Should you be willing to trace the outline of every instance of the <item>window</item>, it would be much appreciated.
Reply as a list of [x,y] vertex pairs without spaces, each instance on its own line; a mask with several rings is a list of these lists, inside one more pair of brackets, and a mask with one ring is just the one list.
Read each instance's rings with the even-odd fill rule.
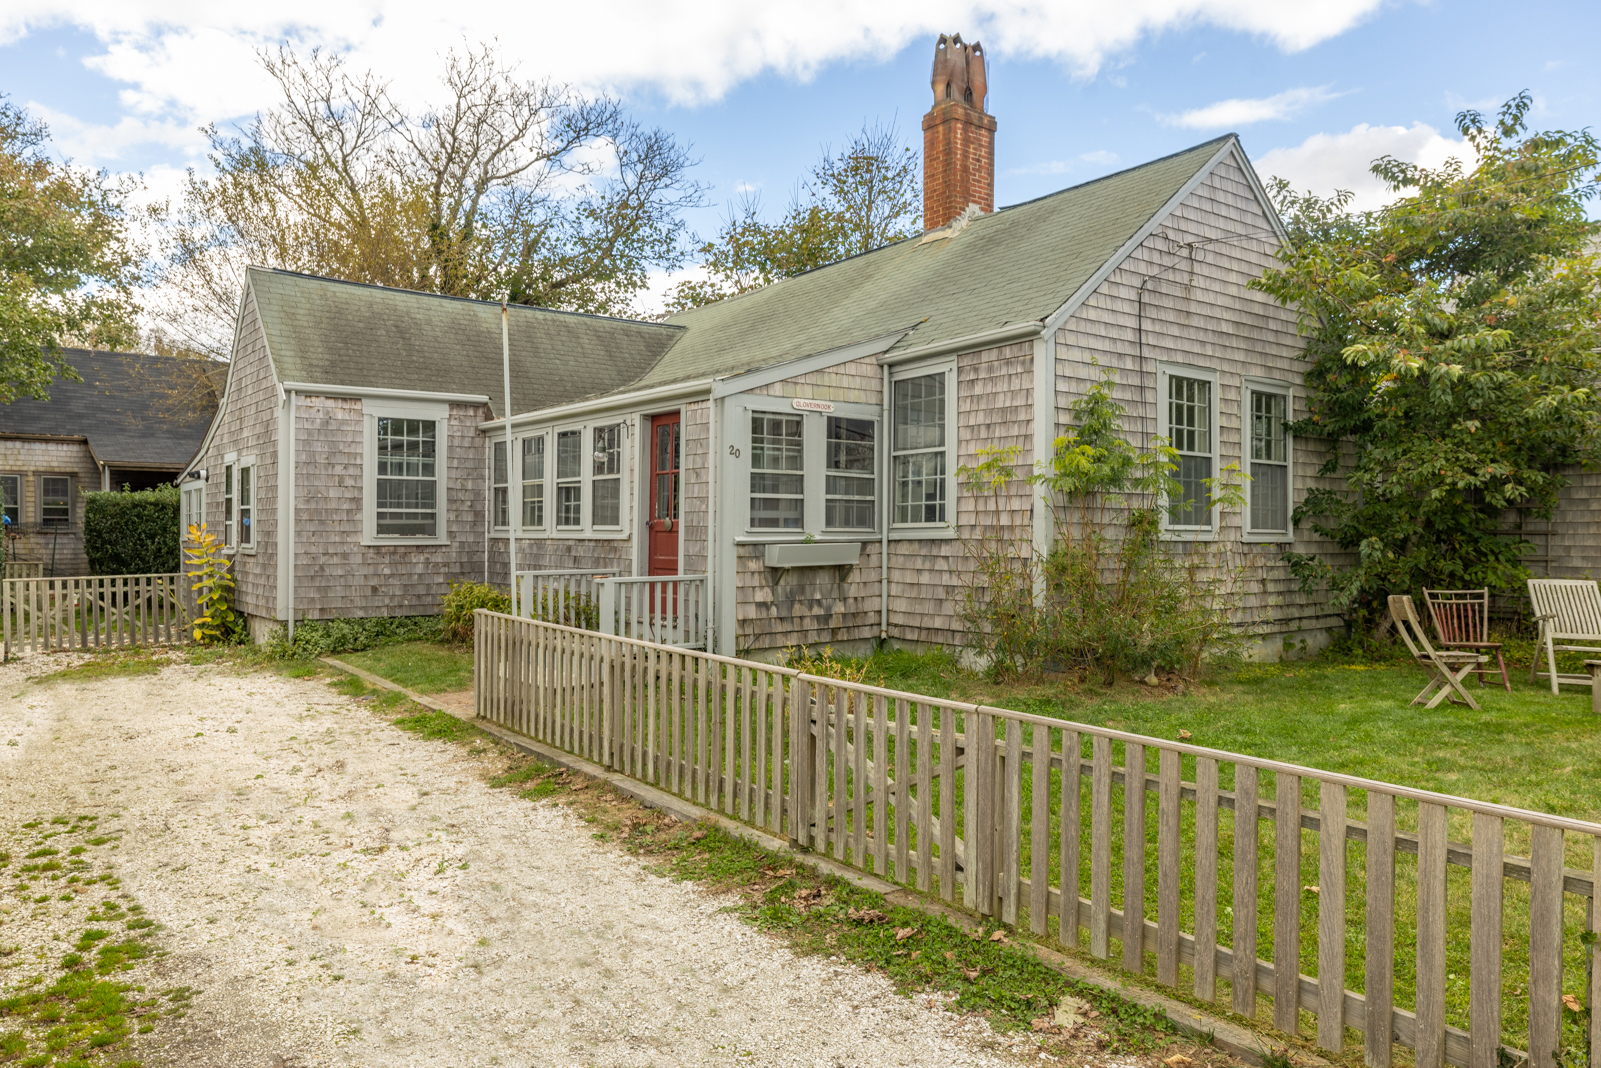
[[754,529],[801,529],[804,524],[804,458],[802,417],[760,412],[751,415],[750,476],[750,526]]
[[224,548],[235,548],[235,465],[231,462],[224,465]]
[[583,524],[582,507],[582,475],[583,471],[582,454],[583,431],[579,430],[559,431],[556,441],[556,486],[557,528],[581,528]]
[[1248,492],[1248,534],[1288,534],[1291,490],[1290,445],[1286,424],[1292,414],[1289,392],[1247,385],[1246,393],[1249,399]]
[[238,522],[239,544],[242,549],[254,549],[252,520],[253,516],[253,464],[241,464],[238,470]]
[[22,478],[18,475],[0,475],[0,518],[0,525],[7,525],[19,529],[22,521],[21,513],[22,507]]
[[948,370],[898,379],[893,382],[893,420],[892,443],[894,494],[894,522],[898,525],[929,525],[946,523],[948,501],[951,496],[947,392]]
[[825,529],[875,529],[875,425],[873,421],[830,416],[827,420],[825,468]]
[[543,528],[545,524],[545,506],[544,493],[546,436],[541,435],[521,439],[522,525],[526,528]]
[[1215,437],[1214,416],[1215,380],[1178,373],[1164,375],[1166,382],[1167,437],[1177,455],[1177,469],[1174,474],[1179,487],[1177,496],[1168,503],[1168,526],[1176,528],[1212,530],[1212,503],[1209,482],[1214,476]]
[[507,443],[504,439],[492,442],[492,494],[493,526],[497,529],[506,529],[510,525],[509,480]]
[[592,515],[592,526],[596,528],[617,528],[621,526],[622,444],[623,424],[613,424],[593,428]]
[[71,522],[71,495],[72,481],[70,476],[41,476],[39,480],[40,502],[40,516],[42,525],[50,527],[68,526]]
[[435,420],[403,418],[378,418],[376,449],[376,534],[380,537],[436,537],[438,532],[438,487],[437,424]]
[[191,527],[200,527],[204,522],[204,484],[198,480],[183,483],[181,491],[181,539],[187,541]]

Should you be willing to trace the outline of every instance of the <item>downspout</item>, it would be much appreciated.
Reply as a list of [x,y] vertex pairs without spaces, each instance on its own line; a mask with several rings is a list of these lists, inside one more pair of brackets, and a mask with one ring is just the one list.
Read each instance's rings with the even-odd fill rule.
[[285,532],[283,553],[286,557],[284,568],[285,596],[288,643],[293,644],[295,621],[295,579],[296,449],[296,419],[297,393],[288,390],[287,464],[280,492],[286,495],[286,506],[281,509]]
[[[505,407],[504,411],[506,455],[507,460],[509,575],[512,616],[518,616],[519,583],[517,577],[516,557],[517,521],[511,514],[512,456],[511,421],[512,409],[509,355],[509,313],[507,301],[502,300],[503,368]],[[491,488],[489,501],[491,513],[493,507],[493,484],[491,467]],[[486,529],[492,526],[493,518],[491,514]]]
[[719,536],[717,518],[718,485],[717,472],[721,462],[718,450],[720,400],[708,397],[709,437],[708,476],[707,559],[707,603],[710,608],[707,638],[707,652],[717,653],[716,637],[718,630],[718,602],[716,598],[716,585]]
[[893,448],[891,418],[891,367],[886,364],[882,369],[881,410],[881,433],[882,443],[879,450],[883,507],[879,518],[881,530],[880,549],[880,645],[888,643],[889,537],[893,492],[891,481],[891,453]]
[[[1035,470],[1042,474],[1048,472],[1054,449],[1056,422],[1057,366],[1054,327],[1049,327],[1035,340],[1033,348],[1033,377],[1032,448]],[[1043,605],[1046,591],[1044,561],[1053,547],[1055,532],[1053,504],[1048,486],[1032,495],[1031,510],[1031,539],[1042,565],[1034,578],[1034,595],[1036,603]]]

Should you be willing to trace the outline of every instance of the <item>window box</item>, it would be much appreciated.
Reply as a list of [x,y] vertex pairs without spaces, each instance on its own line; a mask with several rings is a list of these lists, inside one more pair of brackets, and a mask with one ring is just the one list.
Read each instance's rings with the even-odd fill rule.
[[841,542],[799,542],[771,543],[765,546],[765,566],[772,568],[789,568],[827,566],[854,566],[859,562],[862,546],[860,542]]

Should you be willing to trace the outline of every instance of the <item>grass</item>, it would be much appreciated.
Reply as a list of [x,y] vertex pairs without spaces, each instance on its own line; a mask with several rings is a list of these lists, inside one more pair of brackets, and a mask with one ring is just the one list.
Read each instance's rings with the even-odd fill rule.
[[384,646],[366,651],[340,654],[338,659],[395,682],[416,692],[429,694],[470,690],[473,684],[472,651],[470,647],[433,642],[418,641]]
[[30,682],[90,682],[108,678],[131,677],[157,674],[170,660],[158,657],[150,649],[134,648],[96,655],[79,664],[29,679]]

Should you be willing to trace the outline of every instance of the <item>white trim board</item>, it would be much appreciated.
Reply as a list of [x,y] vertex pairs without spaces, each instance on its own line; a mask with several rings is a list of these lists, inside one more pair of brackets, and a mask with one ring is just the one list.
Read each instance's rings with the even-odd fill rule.
[[[336,397],[342,398],[488,405],[491,399],[485,395],[472,395],[448,393],[296,382],[282,382],[280,388],[311,396]],[[493,420],[498,424],[504,420]]]

